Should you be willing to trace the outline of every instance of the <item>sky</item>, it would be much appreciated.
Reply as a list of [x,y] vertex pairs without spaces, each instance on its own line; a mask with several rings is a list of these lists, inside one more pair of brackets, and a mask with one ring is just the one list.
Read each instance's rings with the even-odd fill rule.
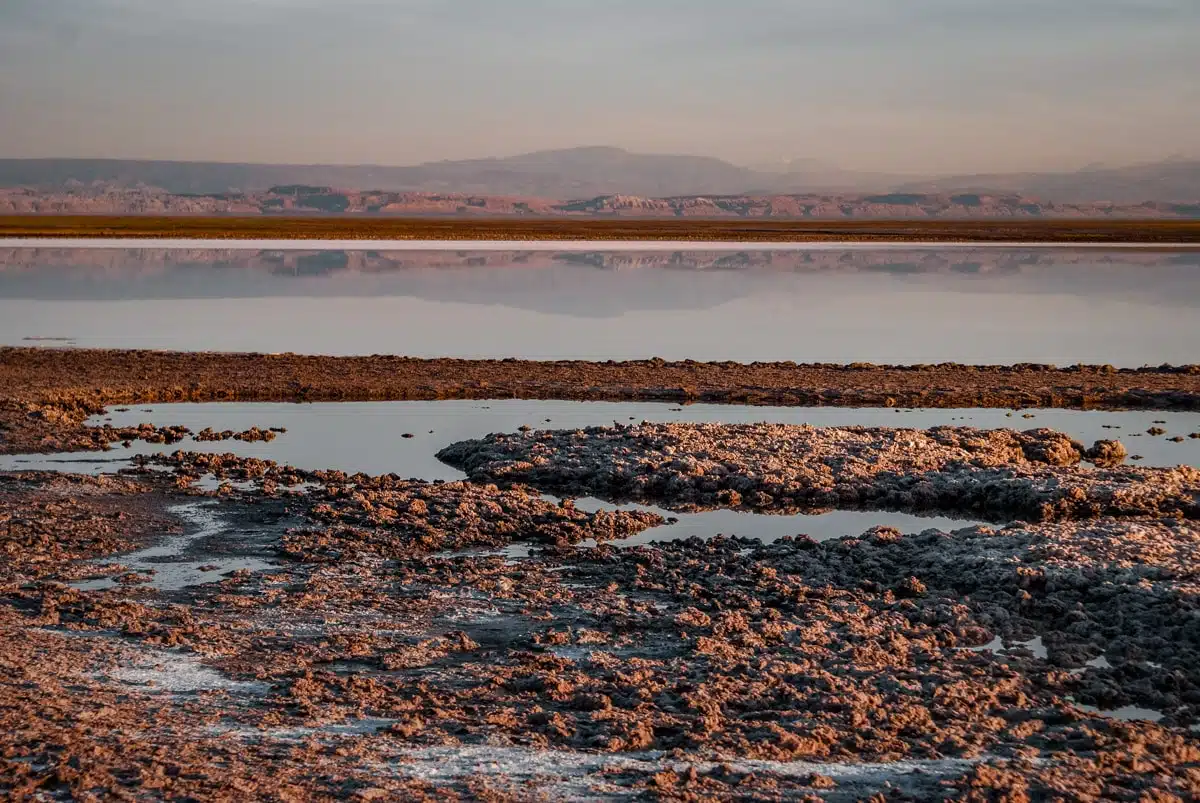
[[0,157],[104,157],[273,162],[398,164],[504,155],[583,145],[613,145],[636,151],[703,154],[752,165],[810,158],[856,170],[921,173],[1075,169],[1094,162],[1118,165],[1200,153],[1200,0],[84,0],[0,0]]

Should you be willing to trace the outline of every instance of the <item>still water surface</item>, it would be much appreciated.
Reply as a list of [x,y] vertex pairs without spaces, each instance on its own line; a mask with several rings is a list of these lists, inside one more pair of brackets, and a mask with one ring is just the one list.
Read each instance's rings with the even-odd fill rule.
[[[513,432],[524,424],[537,428],[575,428],[633,421],[813,424],[817,426],[898,426],[924,428],[940,425],[1017,428],[1051,427],[1087,443],[1102,438],[1119,437],[1144,458],[1143,465],[1200,465],[1200,438],[1173,444],[1166,437],[1200,430],[1200,414],[1184,413],[1031,410],[1012,414],[989,409],[895,411],[888,409],[766,407],[592,402],[504,400],[487,402],[471,401],[331,403],[306,404],[248,403],[173,404],[111,412],[112,424],[130,425],[146,421],[204,429],[243,431],[252,426],[284,426],[288,431],[270,443],[184,441],[173,446],[136,443],[130,450],[39,456],[0,456],[0,470],[45,469],[77,472],[111,472],[127,466],[131,454],[166,453],[181,449],[261,457],[309,469],[329,468],[372,474],[392,473],[422,479],[462,479],[462,473],[436,460],[435,453],[451,443],[496,432]],[[859,534],[881,523],[910,533],[932,528],[948,531],[980,523],[973,520],[871,511],[836,511],[815,515],[771,516],[724,510],[695,514],[659,512],[679,522],[642,532],[622,545],[723,534],[774,540],[782,536],[804,534],[819,540]],[[1168,436],[1150,436],[1144,432],[1158,420]],[[577,503],[585,510],[612,506],[594,499]]]
[[[683,406],[649,402],[587,402],[527,400],[444,400],[434,401],[295,403],[184,403],[137,407],[92,419],[93,424],[108,418],[119,427],[150,421],[158,425],[184,425],[194,431],[205,429],[242,431],[251,427],[283,426],[289,431],[270,443],[184,441],[174,445],[135,443],[130,450],[43,456],[0,456],[0,470],[68,466],[71,471],[114,470],[132,454],[172,452],[179,449],[260,457],[306,469],[332,469],[376,475],[390,473],[427,480],[464,478],[461,472],[436,460],[436,452],[453,443],[497,432],[516,432],[521,425],[541,429],[569,429],[634,422],[782,423],[821,426],[875,426],[925,428],[948,425],[1025,430],[1044,427],[1063,432],[1086,444],[1105,438],[1121,439],[1144,466],[1200,465],[1200,441],[1186,436],[1200,430],[1200,412],[1029,410],[1012,413],[995,409],[920,409],[776,407],[702,404]],[[1145,432],[1154,425],[1168,432],[1154,437]],[[1182,434],[1181,444],[1167,439]]]
[[200,242],[196,249],[0,248],[0,343],[241,351],[599,360],[637,358],[843,362],[1106,363],[1122,366],[1194,362],[1200,349],[1200,251],[937,247],[690,251],[398,250],[265,250],[218,248]]

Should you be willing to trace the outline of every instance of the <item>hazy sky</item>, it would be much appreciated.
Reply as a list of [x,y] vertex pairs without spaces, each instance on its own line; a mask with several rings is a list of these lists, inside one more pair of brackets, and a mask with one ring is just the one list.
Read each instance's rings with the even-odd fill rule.
[[602,143],[647,151],[700,153],[749,164],[790,157],[823,159],[853,168],[914,172],[1075,168],[1089,162],[1129,163],[1180,154],[1200,157],[1200,0],[0,0],[0,157],[69,156],[402,164],[433,159],[504,155],[546,148]]

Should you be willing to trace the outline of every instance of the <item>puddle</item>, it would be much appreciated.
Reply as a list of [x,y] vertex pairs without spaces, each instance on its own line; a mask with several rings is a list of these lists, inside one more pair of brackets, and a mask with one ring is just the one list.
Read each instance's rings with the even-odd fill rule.
[[210,730],[215,735],[235,734],[246,738],[268,738],[286,740],[301,740],[313,736],[331,735],[344,736],[358,736],[374,734],[395,724],[398,720],[387,718],[364,718],[338,723],[308,727],[261,729],[246,727],[215,727]]
[[531,556],[534,545],[527,543],[513,543],[498,552],[499,554],[506,558],[506,562],[511,564],[530,557]]
[[1123,721],[1146,721],[1154,723],[1158,722],[1165,717],[1161,712],[1134,706],[1126,706],[1115,709],[1104,709],[1072,701],[1072,705],[1079,709],[1089,713]]
[[567,659],[576,662],[584,662],[589,660],[592,654],[598,650],[610,651],[602,645],[597,647],[581,646],[550,646],[546,648],[546,651],[558,657]]
[[[306,404],[254,403],[167,404],[105,413],[118,427],[152,421],[161,425],[184,425],[196,432],[206,429],[243,431],[253,426],[283,426],[289,431],[269,443],[183,441],[175,445],[136,443],[129,449],[79,454],[0,456],[0,470],[38,469],[94,473],[113,472],[129,465],[128,458],[136,454],[169,453],[178,449],[264,458],[306,469],[329,469],[435,480],[459,480],[465,475],[435,458],[437,451],[457,441],[528,426],[569,429],[635,421],[811,424],[818,426],[901,426],[917,428],[945,425],[1025,429],[1044,426],[1065,432],[1085,443],[1160,426],[1167,430],[1168,436],[1138,438],[1130,448],[1145,456],[1139,465],[1200,465],[1200,438],[1173,444],[1167,437],[1200,430],[1200,413],[1118,412],[1058,410],[931,409],[766,407],[727,405],[509,400],[448,400],[431,402],[383,402]],[[836,511],[815,515],[777,516],[722,510],[696,514],[660,513],[679,520],[673,524],[651,529],[621,543],[627,545],[726,534],[771,541],[804,533],[818,541],[859,534],[877,525],[893,526],[908,534],[933,529],[950,532],[982,523],[975,520],[864,511]],[[159,572],[154,587],[177,588],[217,579],[218,574],[197,572],[200,564],[149,564]],[[221,482],[207,476],[197,487],[216,491]],[[267,567],[262,562],[223,566],[223,570]],[[160,554],[136,553],[125,562],[151,560]],[[529,554],[517,552],[505,556],[516,561]],[[108,580],[86,587],[103,588],[112,584]]]
[[998,635],[988,643],[984,645],[963,648],[970,651],[979,653],[989,651],[999,654],[1004,652],[1003,640]]
[[985,645],[963,648],[978,653],[989,651],[999,655],[1005,654],[1017,648],[1021,648],[1030,652],[1035,658],[1044,659],[1048,658],[1048,653],[1040,636],[1026,642],[1013,642],[1010,647],[1005,647],[1002,638],[998,636]]
[[[709,538],[718,534],[756,538],[768,543],[786,536],[806,535],[817,541],[825,541],[850,535],[857,536],[875,526],[884,525],[894,527],[905,533],[917,533],[932,529],[948,532],[976,526],[989,526],[980,521],[939,517],[924,517],[910,514],[881,511],[833,511],[815,514],[774,515],[733,510],[717,510],[698,513],[680,513],[652,506],[632,504],[615,505],[595,498],[575,499],[576,508],[589,512],[601,510],[642,510],[656,513],[669,520],[673,518],[678,521],[649,529],[629,538],[609,543],[618,546],[631,546],[656,542],[683,540],[692,537]],[[580,543],[586,547],[595,547],[597,542],[590,540]]]
[[101,677],[129,685],[145,687],[153,691],[181,694],[208,691],[225,691],[233,694],[250,695],[261,695],[270,690],[269,683],[230,680],[216,670],[203,666],[198,658],[189,654],[167,651],[155,651],[147,654],[141,654],[121,666],[102,674]]
[[252,480],[240,481],[225,479],[219,479],[211,475],[204,475],[194,482],[192,487],[205,491],[217,491],[226,485],[235,490],[246,491],[253,491],[258,487],[258,483]]
[[1021,643],[1016,643],[1006,651],[1011,651],[1015,648],[1019,647],[1031,652],[1035,658],[1045,660],[1048,656],[1048,652],[1044,645],[1040,636],[1030,641]]
[[[168,537],[157,545],[121,556],[108,556],[91,562],[97,565],[122,564],[130,572],[148,574],[147,581],[139,585],[161,591],[172,591],[221,580],[228,573],[239,570],[262,571],[276,568],[274,563],[247,556],[228,557],[208,556],[198,560],[179,559],[192,545],[226,531],[228,527],[224,519],[212,512],[212,502],[197,502],[170,507],[168,511],[183,519],[185,526],[184,534]],[[83,590],[101,590],[115,587],[117,575],[75,582],[70,585]]]

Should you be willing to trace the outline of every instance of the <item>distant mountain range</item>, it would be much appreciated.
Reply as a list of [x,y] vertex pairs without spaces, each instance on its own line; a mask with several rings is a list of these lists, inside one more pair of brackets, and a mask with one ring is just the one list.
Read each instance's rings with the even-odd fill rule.
[[1170,201],[1183,202],[1200,200],[1200,160],[1177,159],[1160,162],[1115,168],[1095,167],[1067,173],[1028,173],[963,175],[901,183],[895,187],[895,191],[924,193],[953,192],[1014,193],[1066,202],[1109,201],[1119,203],[1135,203],[1141,201]]
[[468,211],[535,214],[728,214],[835,217],[905,213],[940,216],[1039,215],[1094,216],[1132,210],[1132,214],[1200,216],[1200,160],[1176,160],[1118,168],[1095,167],[1068,173],[1026,173],[920,177],[848,171],[806,159],[751,169],[704,156],[632,153],[618,148],[591,147],[539,152],[504,158],[436,162],[410,166],[289,165],[89,159],[0,159],[0,212],[254,213],[284,211],[417,213],[440,214]]

